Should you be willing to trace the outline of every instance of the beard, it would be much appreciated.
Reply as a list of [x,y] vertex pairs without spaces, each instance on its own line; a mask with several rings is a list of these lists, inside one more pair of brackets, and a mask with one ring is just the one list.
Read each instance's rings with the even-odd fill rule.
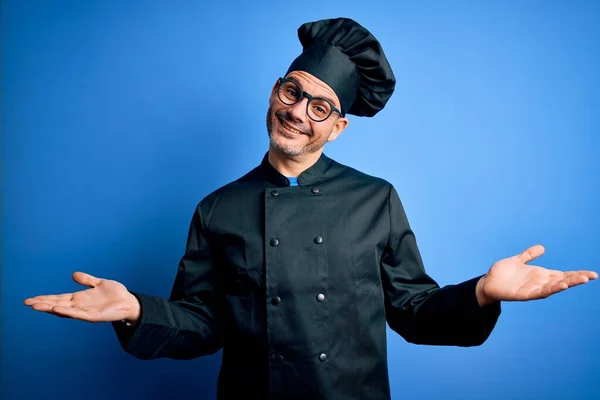
[[[271,146],[283,154],[290,157],[295,157],[308,154],[313,153],[323,148],[327,141],[328,134],[322,139],[310,142],[304,145],[300,144],[289,143],[281,138],[282,134],[278,132],[274,134],[273,127],[276,119],[280,119],[296,127],[298,122],[285,110],[279,110],[273,113],[273,107],[270,103],[266,117],[267,131],[270,141]],[[314,138],[314,132],[309,128],[311,127],[302,126],[300,130],[310,138]]]

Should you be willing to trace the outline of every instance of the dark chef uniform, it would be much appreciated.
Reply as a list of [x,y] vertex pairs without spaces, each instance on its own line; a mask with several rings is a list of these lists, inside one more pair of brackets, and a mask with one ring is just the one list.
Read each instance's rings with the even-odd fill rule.
[[[222,348],[223,356],[217,395],[222,399],[390,399],[387,365],[386,323],[409,342],[421,344],[472,346],[484,343],[500,315],[499,303],[480,308],[475,295],[476,278],[458,285],[441,288],[425,272],[415,239],[395,188],[383,179],[370,176],[323,156],[298,177],[298,186],[292,187],[288,179],[271,166],[266,155],[257,167],[241,178],[218,189],[204,198],[195,210],[190,228],[186,251],[180,263],[170,298],[166,300],[159,297],[136,293],[141,305],[141,318],[134,327],[113,323],[124,350],[141,360],[163,357],[187,359],[213,353]],[[308,24],[300,32],[325,30],[339,32],[341,24],[364,33],[354,21],[337,19]],[[297,60],[291,66],[315,74],[319,73]],[[344,111],[352,109],[342,100]],[[364,115],[373,112],[363,106]]]

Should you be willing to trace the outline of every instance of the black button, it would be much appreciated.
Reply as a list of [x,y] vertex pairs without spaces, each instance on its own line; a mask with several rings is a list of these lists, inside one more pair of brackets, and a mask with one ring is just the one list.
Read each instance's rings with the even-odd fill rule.
[[283,361],[284,359],[283,355],[279,354],[278,357],[280,361]]
[[314,242],[317,244],[321,244],[323,242],[323,238],[319,236],[318,236],[314,238]]
[[318,188],[312,188],[311,190],[313,194],[318,194],[320,191],[320,189]]
[[319,360],[322,362],[326,361],[327,359],[327,355],[325,353],[321,353],[319,356]]
[[273,197],[277,197],[279,194],[278,190],[273,190],[272,189],[271,194]]
[[272,362],[273,361],[276,359],[276,354],[274,353],[270,353],[269,358]]
[[317,301],[321,302],[324,301],[325,297],[323,294],[318,294],[317,297]]
[[274,247],[278,245],[279,244],[279,240],[275,238],[272,238],[270,241],[270,245]]
[[281,298],[277,296],[276,296],[271,299],[271,303],[274,305],[279,305],[277,304],[281,303]]

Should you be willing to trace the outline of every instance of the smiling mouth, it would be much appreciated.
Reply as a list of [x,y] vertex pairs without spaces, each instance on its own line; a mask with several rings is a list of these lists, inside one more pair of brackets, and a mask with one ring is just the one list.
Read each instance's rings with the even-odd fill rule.
[[306,133],[297,129],[296,129],[280,118],[279,117],[279,121],[282,126],[287,130],[292,133],[298,135],[306,135]]

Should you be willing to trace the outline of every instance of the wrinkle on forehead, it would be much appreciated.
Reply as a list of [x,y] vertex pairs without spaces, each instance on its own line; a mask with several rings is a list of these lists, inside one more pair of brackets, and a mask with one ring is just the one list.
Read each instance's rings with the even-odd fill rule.
[[[324,82],[313,75],[303,71],[292,71],[285,77],[295,79],[301,84],[301,88],[315,97],[322,97],[327,98],[333,101],[335,107],[340,108],[341,106],[338,97],[331,87]],[[320,90],[314,90],[318,88]]]

